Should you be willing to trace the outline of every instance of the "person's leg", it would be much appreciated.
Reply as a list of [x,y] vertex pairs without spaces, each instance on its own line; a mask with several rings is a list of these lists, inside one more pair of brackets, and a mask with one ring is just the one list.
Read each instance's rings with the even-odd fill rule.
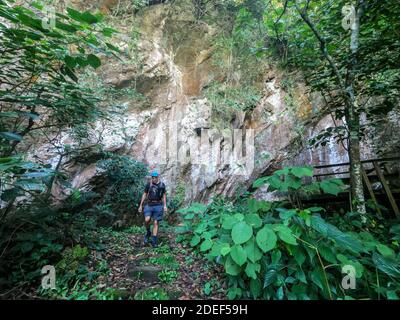
[[163,206],[161,205],[157,205],[159,206],[154,206],[154,210],[155,210],[153,218],[154,219],[153,226],[152,246],[157,246],[157,238],[159,226],[159,221],[163,220],[162,219],[163,213]]
[[150,226],[151,222],[151,218],[152,217],[149,216],[145,217],[145,224],[146,230],[148,235],[151,235]]
[[150,226],[151,220],[151,212],[150,208],[146,205],[144,209],[144,210],[145,221],[146,233],[144,241],[146,243],[148,242],[151,236]]
[[157,246],[157,242],[158,226],[158,220],[155,219],[153,222],[153,226],[152,241],[152,246],[155,247]]
[[154,220],[153,225],[153,236],[157,236],[158,232],[158,220]]

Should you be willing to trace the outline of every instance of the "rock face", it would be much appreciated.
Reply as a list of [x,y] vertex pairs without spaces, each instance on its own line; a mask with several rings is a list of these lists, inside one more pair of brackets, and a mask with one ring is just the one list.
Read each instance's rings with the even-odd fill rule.
[[[101,142],[106,150],[119,151],[160,170],[170,195],[174,195],[178,185],[185,187],[185,201],[209,201],[214,194],[232,196],[239,190],[247,189],[254,179],[284,165],[311,165],[344,162],[348,160],[344,147],[332,141],[325,147],[312,151],[306,148],[303,142],[319,133],[321,129],[334,126],[331,115],[320,116],[323,103],[320,97],[308,94],[303,80],[297,75],[292,75],[294,85],[289,89],[282,85],[283,72],[271,66],[259,83],[263,97],[252,111],[231,111],[231,121],[224,122],[217,130],[213,124],[218,116],[213,111],[214,107],[204,94],[204,88],[214,80],[225,77],[223,71],[213,63],[214,49],[212,45],[216,34],[216,27],[197,21],[193,15],[190,1],[180,1],[181,11],[167,3],[146,7],[137,13],[135,20],[140,35],[135,56],[128,54],[123,63],[108,60],[100,70],[107,85],[119,89],[133,88],[144,97],[146,102],[141,108],[137,108],[137,101],[122,97],[123,114],[108,122],[96,122],[89,140]],[[97,174],[93,163],[88,165],[71,171],[73,185],[80,189]],[[125,32],[120,38],[121,42],[115,44],[124,50],[128,50],[127,41],[130,28],[122,20],[116,28]],[[36,155],[46,155],[50,162],[56,163],[58,158],[52,158],[51,150],[44,145],[36,150]],[[374,152],[364,146],[364,158],[374,157]],[[69,139],[67,134],[63,139]]]

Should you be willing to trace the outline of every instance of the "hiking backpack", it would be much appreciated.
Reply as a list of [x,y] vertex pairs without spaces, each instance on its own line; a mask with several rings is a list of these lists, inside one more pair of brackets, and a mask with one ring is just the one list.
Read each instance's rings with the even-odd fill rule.
[[161,182],[157,185],[150,182],[150,184],[148,194],[148,198],[149,202],[154,202],[161,201],[163,194],[163,189],[165,189],[165,185]]

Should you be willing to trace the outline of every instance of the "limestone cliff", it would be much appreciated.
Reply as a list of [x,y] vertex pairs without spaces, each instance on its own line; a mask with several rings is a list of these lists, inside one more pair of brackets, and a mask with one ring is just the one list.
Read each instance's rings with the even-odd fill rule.
[[[99,141],[105,149],[125,154],[149,164],[150,168],[159,168],[172,197],[178,185],[184,186],[186,200],[208,201],[213,194],[233,196],[238,189],[244,190],[258,177],[284,165],[303,165],[335,163],[347,161],[346,152],[342,145],[332,141],[326,146],[312,151],[307,148],[305,142],[321,130],[334,125],[332,116],[323,112],[324,103],[319,96],[309,94],[299,73],[289,74],[279,70],[271,63],[262,67],[263,77],[257,82],[261,98],[251,110],[243,111],[231,109],[229,122],[214,112],[215,107],[204,92],[209,84],[226,76],[226,70],[215,64],[213,41],[218,33],[218,25],[197,20],[193,12],[191,2],[182,0],[171,3],[162,3],[141,9],[130,18],[114,19],[112,24],[122,33],[115,37],[115,44],[125,53],[122,61],[104,57],[102,68],[98,73],[106,85],[120,90],[133,89],[142,97],[141,101],[121,94],[118,101],[124,113],[108,121],[100,121],[93,126],[93,130],[88,136],[88,141]],[[250,128],[254,134],[254,167],[242,170],[234,159],[226,159],[221,151],[229,149],[235,130],[242,130],[244,139],[252,139]],[[69,164],[70,179],[74,188],[90,188],[98,171],[93,163]],[[184,160],[200,142],[206,129],[210,129],[205,142],[214,152],[199,165]],[[56,165],[58,158],[53,154],[51,145],[37,145],[32,153]],[[70,133],[66,132],[58,140],[58,144],[73,143]],[[232,74],[240,87],[243,71],[234,70]],[[55,185],[53,193],[62,198],[63,187]],[[364,147],[364,158],[375,156],[372,149]],[[291,78],[292,86],[288,89],[283,80]],[[129,44],[133,36],[137,39],[133,49]]]

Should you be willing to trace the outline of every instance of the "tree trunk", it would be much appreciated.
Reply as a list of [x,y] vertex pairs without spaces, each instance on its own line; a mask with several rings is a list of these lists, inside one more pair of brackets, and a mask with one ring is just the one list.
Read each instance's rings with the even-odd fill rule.
[[348,142],[348,154],[350,163],[351,195],[352,204],[354,204],[356,211],[362,215],[361,222],[366,223],[366,211],[361,166],[360,143],[360,111],[358,107],[357,98],[355,90],[355,78],[358,61],[357,57],[359,48],[360,22],[362,16],[364,12],[365,0],[358,0],[356,14],[351,30],[351,36],[350,47],[351,53],[348,61],[347,70],[347,76],[345,80],[336,65],[334,60],[330,55],[327,49],[326,41],[311,20],[307,14],[307,6],[303,11],[299,6],[297,2],[294,3],[297,10],[303,20],[310,28],[319,42],[321,51],[331,68],[337,79],[340,88],[345,99],[345,117],[347,124],[349,136]]
[[348,70],[346,80],[347,102],[346,119],[349,130],[349,143],[348,150],[350,165],[351,197],[352,205],[354,205],[357,212],[361,214],[363,223],[366,223],[366,211],[363,185],[360,149],[360,112],[357,101],[357,97],[355,93],[355,76],[358,63],[359,35],[360,33],[360,20],[364,11],[364,0],[359,0],[357,4],[357,8],[355,20],[352,26],[350,47],[351,53],[347,70]]
[[349,144],[348,149],[350,164],[350,175],[351,199],[353,207],[358,212],[362,215],[362,223],[366,223],[366,216],[365,218],[366,211],[364,193],[362,175],[362,167],[360,151],[360,141],[359,134],[358,130],[351,130],[349,134]]

